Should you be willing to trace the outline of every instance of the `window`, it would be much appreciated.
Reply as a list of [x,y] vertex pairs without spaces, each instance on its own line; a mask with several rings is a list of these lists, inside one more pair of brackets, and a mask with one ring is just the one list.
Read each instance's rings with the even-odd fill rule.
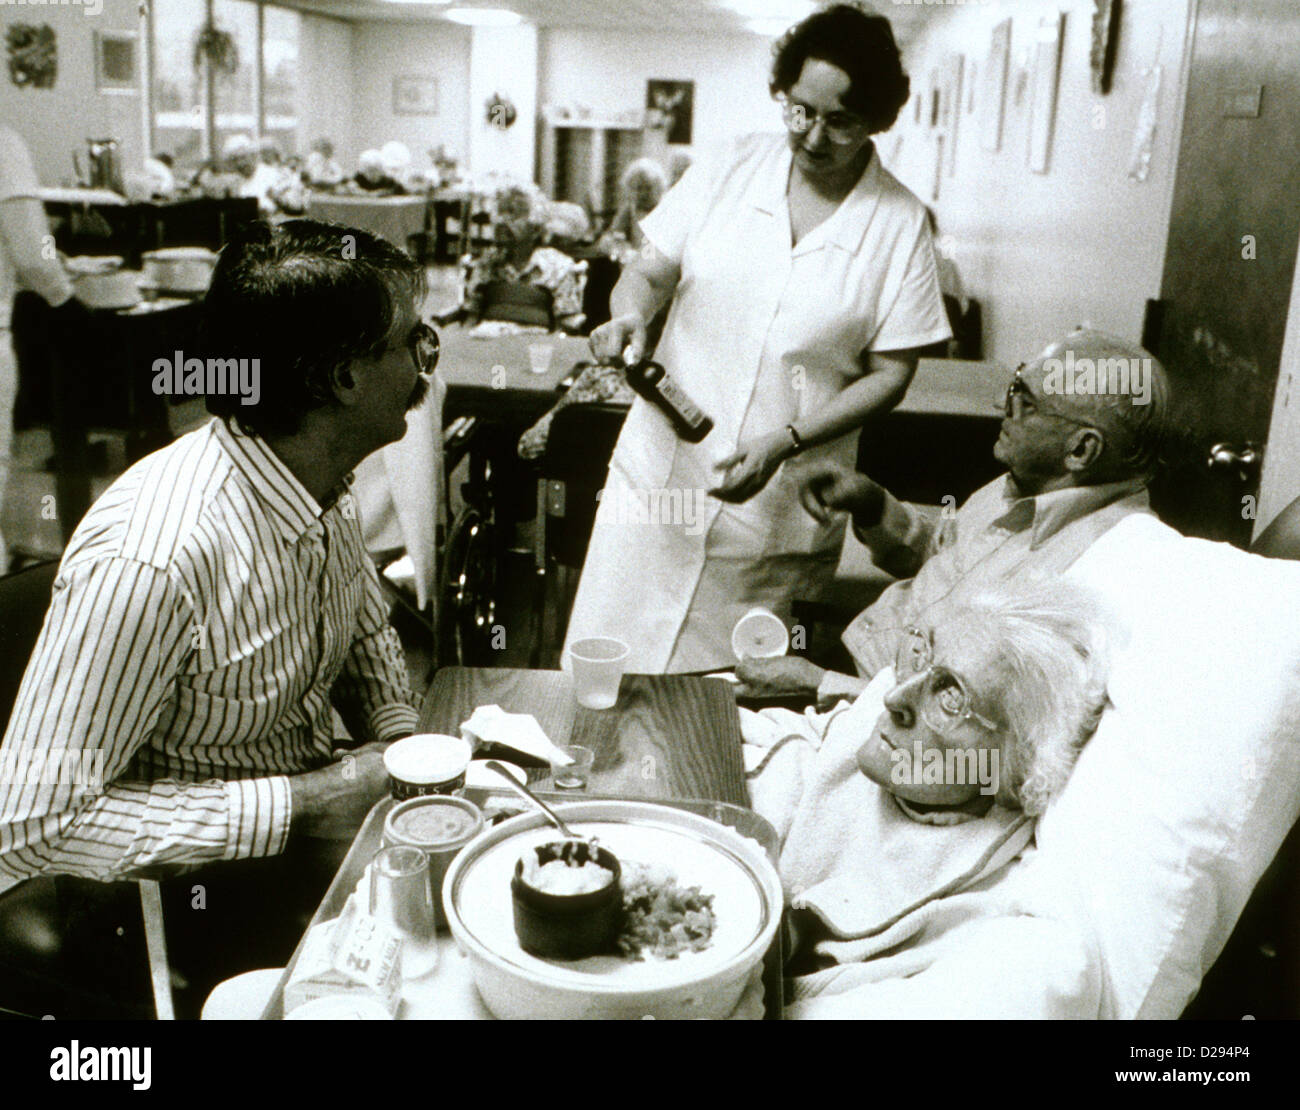
[[[204,135],[209,125],[208,88],[212,94],[210,149],[217,155],[229,136],[273,137],[285,156],[296,152],[298,143],[297,77],[300,19],[298,12],[263,4],[259,28],[259,4],[251,0],[154,0],[152,19],[153,84],[151,102],[154,152],[171,154],[178,169],[194,170],[205,159]],[[214,68],[209,87],[206,64],[199,61],[198,38],[208,22],[229,36],[234,48],[225,55],[228,64]]]

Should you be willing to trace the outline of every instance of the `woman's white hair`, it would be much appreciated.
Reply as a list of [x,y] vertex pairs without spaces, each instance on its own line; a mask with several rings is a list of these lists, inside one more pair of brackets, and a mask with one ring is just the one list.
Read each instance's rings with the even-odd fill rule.
[[1002,705],[986,705],[1009,726],[1002,749],[998,800],[1034,815],[1042,813],[1065,785],[1080,750],[1095,731],[1107,702],[1108,657],[1106,628],[1092,595],[1068,581],[1021,578],[986,587],[949,603],[948,615],[962,614],[986,634],[1002,677]]

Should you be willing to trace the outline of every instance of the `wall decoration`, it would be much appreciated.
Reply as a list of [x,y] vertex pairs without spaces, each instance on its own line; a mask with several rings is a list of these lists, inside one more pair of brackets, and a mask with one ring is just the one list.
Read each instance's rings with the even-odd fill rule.
[[138,92],[137,37],[135,32],[101,31],[94,32],[95,54],[95,78],[97,92],[115,94],[132,94]]
[[486,123],[490,126],[503,130],[507,130],[517,121],[518,115],[517,108],[508,97],[496,91],[486,102]]
[[943,130],[946,137],[947,171],[949,176],[955,176],[956,166],[957,136],[961,114],[962,88],[965,59],[963,55],[954,53],[947,56],[942,71]]
[[1110,91],[1116,52],[1122,0],[1094,0],[1090,62],[1093,91],[1105,96]]
[[12,84],[21,88],[53,89],[57,77],[57,36],[52,27],[47,24],[36,25],[16,22],[7,28],[5,37],[9,73]]
[[1065,12],[1040,19],[1031,58],[1031,87],[1032,93],[1029,130],[1028,165],[1034,173],[1048,173],[1055,116],[1062,45],[1064,30]]
[[1163,69],[1160,65],[1154,65],[1144,74],[1146,85],[1135,129],[1130,155],[1128,176],[1134,181],[1143,182],[1148,179],[1157,125],[1157,118]]
[[438,78],[410,74],[394,76],[393,81],[393,109],[395,115],[438,115]]
[[1008,18],[993,28],[990,41],[989,56],[985,67],[982,94],[982,146],[985,151],[995,152],[1001,150],[1006,94],[1006,87],[1009,65],[1012,21]]
[[667,144],[691,145],[693,129],[693,105],[694,81],[652,79],[647,81],[646,108],[646,125],[649,129],[664,132]]
[[976,93],[978,86],[978,72],[977,63],[972,59],[969,66],[969,71],[966,81],[966,114],[974,114],[977,100]]

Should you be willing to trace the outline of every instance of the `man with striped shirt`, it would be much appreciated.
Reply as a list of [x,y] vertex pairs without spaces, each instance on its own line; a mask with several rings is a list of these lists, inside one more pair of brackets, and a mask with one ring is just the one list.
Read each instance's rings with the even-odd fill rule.
[[[382,748],[416,725],[402,655],[346,489],[352,469],[371,452],[405,434],[405,412],[422,401],[436,354],[436,335],[416,315],[424,290],[424,271],[398,250],[364,233],[296,220],[276,228],[260,227],[224,250],[205,301],[204,359],[247,360],[206,403],[217,419],[134,465],[100,498],[79,525],[63,557],[44,628],[25,675],[0,752],[0,884],[43,872],[114,881],[163,867],[274,856],[294,838],[347,838],[385,789]],[[332,707],[362,745],[338,761],[333,756]]]

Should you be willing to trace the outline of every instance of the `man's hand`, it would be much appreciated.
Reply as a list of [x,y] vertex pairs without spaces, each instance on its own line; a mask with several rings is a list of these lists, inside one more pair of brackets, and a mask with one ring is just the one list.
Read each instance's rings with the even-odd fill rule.
[[782,431],[743,441],[739,444],[736,452],[715,464],[714,469],[726,472],[721,485],[709,490],[710,495],[724,502],[739,503],[747,501],[762,490],[791,451],[793,443],[787,431]]
[[589,338],[590,349],[598,361],[605,364],[616,364],[625,363],[631,365],[641,361],[647,345],[647,323],[637,314],[627,314],[615,317],[592,331]]
[[372,807],[388,791],[388,776],[382,757],[389,742],[373,742],[344,753],[333,763],[318,770],[290,777],[292,804],[292,832],[299,835],[327,839],[350,839],[357,831]]
[[827,461],[808,465],[801,473],[800,501],[807,512],[821,524],[829,523],[832,511],[839,510],[851,513],[856,526],[865,529],[879,524],[884,510],[886,490],[865,475],[839,464]]
[[736,691],[738,697],[773,697],[793,695],[804,695],[815,697],[826,670],[799,656],[785,656],[773,658],[745,659],[736,664],[735,673],[744,685]]

